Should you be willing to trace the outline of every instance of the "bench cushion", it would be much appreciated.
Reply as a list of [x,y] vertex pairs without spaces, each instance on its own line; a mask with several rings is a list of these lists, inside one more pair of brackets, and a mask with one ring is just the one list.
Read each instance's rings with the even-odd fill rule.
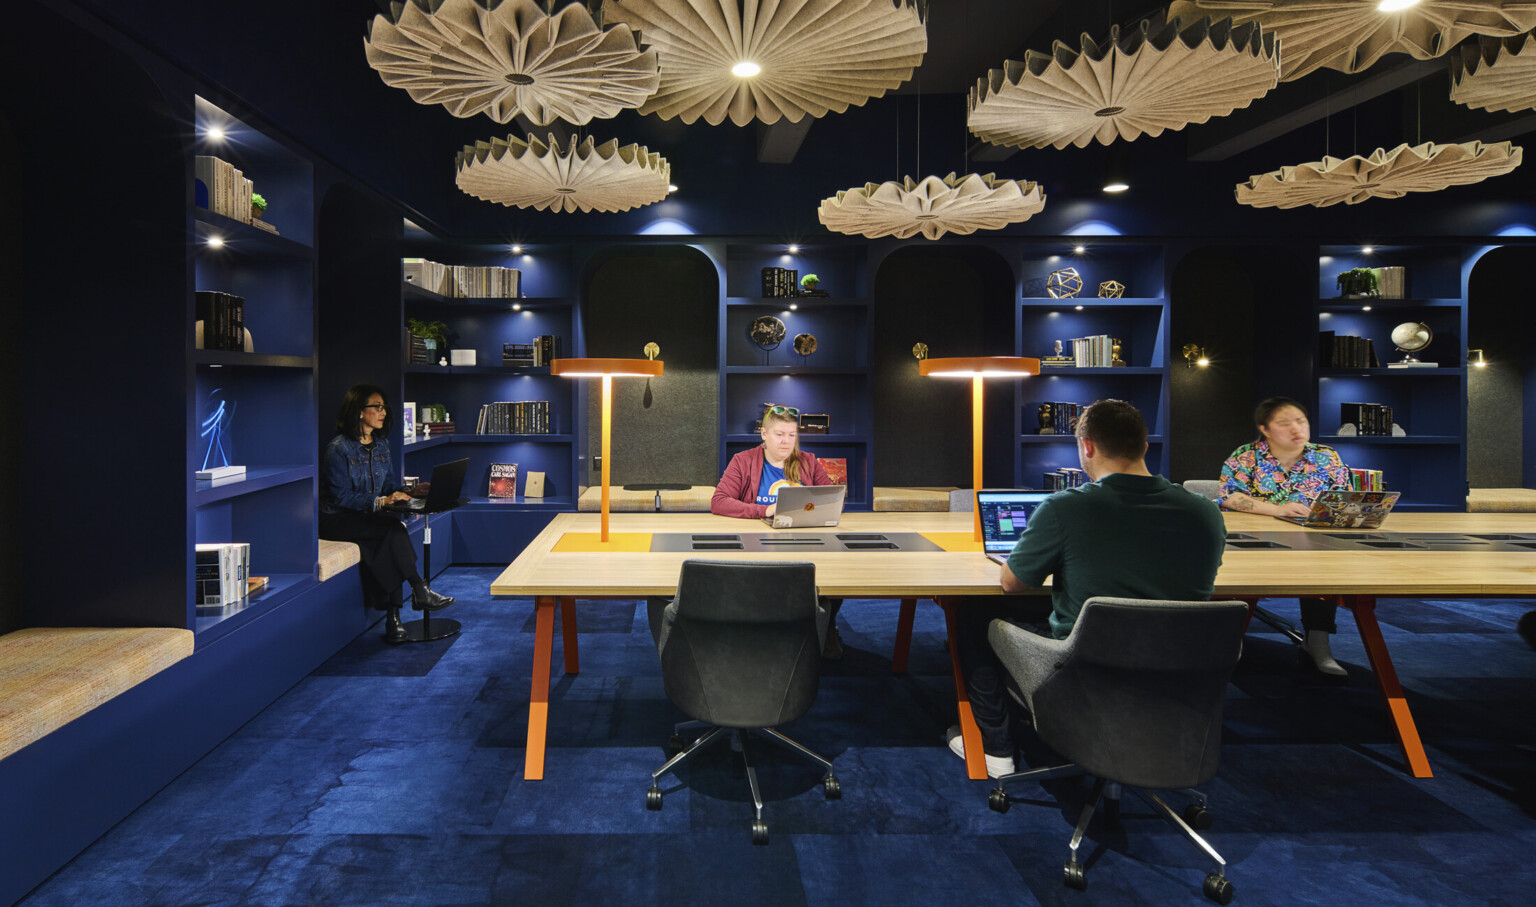
[[317,571],[317,580],[323,582],[360,563],[360,551],[357,545],[351,542],[320,539],[319,544]]
[[0,636],[0,758],[6,757],[193,653],[194,633],[181,628],[29,628]]
[[[686,490],[663,490],[659,492],[661,505],[662,512],[709,512],[714,486],[692,486]],[[610,512],[656,512],[658,491],[630,491],[618,486],[610,486]],[[578,502],[578,510],[582,512],[597,512],[601,509],[600,498],[601,486],[590,486],[582,493]]]
[[1467,512],[1536,512],[1536,489],[1512,488],[1493,488],[1489,489],[1470,489],[1467,499]]
[[873,488],[873,510],[877,512],[905,512],[932,511],[947,512],[950,508],[950,492],[955,489],[951,487],[878,487]]

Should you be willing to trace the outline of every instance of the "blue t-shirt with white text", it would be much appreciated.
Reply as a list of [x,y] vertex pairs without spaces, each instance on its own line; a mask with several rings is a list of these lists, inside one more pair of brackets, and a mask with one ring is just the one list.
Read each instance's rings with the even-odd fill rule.
[[784,470],[765,461],[763,467],[755,503],[765,506],[775,504],[777,496],[778,488],[791,483],[786,480]]

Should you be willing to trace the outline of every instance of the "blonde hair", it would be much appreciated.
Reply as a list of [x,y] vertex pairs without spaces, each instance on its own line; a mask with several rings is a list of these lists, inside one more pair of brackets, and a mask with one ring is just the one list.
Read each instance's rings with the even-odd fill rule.
[[[800,462],[799,458],[800,450],[798,446],[798,430],[797,433],[796,442],[784,466],[785,479],[790,483],[799,484]],[[798,418],[785,414],[774,413],[770,406],[764,410],[762,417],[763,430],[767,429],[770,421],[779,421],[793,424],[798,428]]]

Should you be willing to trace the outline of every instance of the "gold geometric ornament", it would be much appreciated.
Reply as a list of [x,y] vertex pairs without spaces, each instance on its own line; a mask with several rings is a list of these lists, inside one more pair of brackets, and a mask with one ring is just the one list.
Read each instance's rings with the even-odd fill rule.
[[891,236],[904,239],[921,233],[925,238],[936,239],[948,232],[967,235],[979,229],[995,229],[1023,221],[1044,209],[1045,195],[1035,182],[999,179],[992,175],[965,174],[962,178],[951,172],[947,177],[928,176],[919,181],[905,176],[902,182],[869,183],[846,190],[823,200],[818,210],[818,220],[832,231],[872,238]]
[[1235,187],[1237,202],[1256,207],[1296,208],[1305,205],[1324,207],[1342,203],[1354,205],[1371,198],[1399,198],[1410,192],[1436,191],[1454,185],[1465,185],[1508,173],[1521,163],[1522,149],[1508,142],[1489,144],[1474,141],[1460,144],[1400,145],[1390,151],[1379,148],[1366,158],[1358,155],[1343,159],[1326,156],[1320,161],[1284,168],[1255,176]]
[[1097,294],[1099,298],[1120,298],[1124,296],[1125,286],[1117,281],[1111,280],[1100,283]]
[[[918,0],[605,0],[602,9],[605,23],[625,23],[640,33],[642,42],[657,52],[661,69],[661,86],[640,112],[691,123],[701,118],[715,126],[728,118],[739,127],[755,119],[768,124],[844,112],[908,81],[928,50],[923,3]],[[732,68],[740,63],[755,63],[761,70],[751,77],[733,75]]]
[[1029,51],[1022,62],[1010,60],[978,82],[969,95],[968,129],[989,143],[1022,148],[1085,146],[1094,140],[1106,146],[1119,137],[1131,142],[1143,134],[1155,136],[1246,107],[1278,84],[1279,64],[1276,40],[1257,25],[1233,27],[1231,21],[1195,17],[1161,23],[1145,20],[1124,32],[1116,25],[1102,45],[1083,33],[1078,51],[1057,40],[1049,54]]
[[1508,38],[1483,37],[1459,47],[1451,56],[1451,101],[1471,107],[1496,111],[1516,111],[1536,108],[1536,32],[1529,32]]
[[1076,269],[1069,267],[1052,272],[1048,277],[1046,284],[1046,291],[1051,298],[1073,298],[1078,296],[1083,286],[1083,281]]
[[606,119],[644,102],[659,86],[657,54],[652,50],[641,51],[629,26],[621,24],[599,29],[584,4],[574,3],[549,16],[536,0],[410,0],[394,3],[395,21],[381,14],[371,22],[364,44],[369,62],[387,84],[405,90],[420,104],[441,104],[459,118],[484,113],[503,125],[522,113],[539,127],[560,119],[580,126],[596,118]]
[[1414,5],[1391,13],[1379,10],[1377,0],[1182,0],[1177,0],[1169,7],[1169,16],[1211,15],[1232,17],[1238,24],[1257,20],[1278,36],[1282,46],[1282,81],[1292,81],[1325,67],[1349,73],[1363,72],[1387,53],[1405,53],[1421,61],[1445,54],[1470,35],[1512,36],[1536,27],[1536,4],[1526,0],[1420,0]]
[[553,134],[546,143],[534,137],[525,141],[515,136],[478,142],[459,153],[456,159],[456,184],[466,193],[483,200],[517,207],[556,211],[622,211],[659,201],[667,196],[671,169],[664,157],[636,144],[620,147],[616,139],[597,146],[591,136],[578,144],[575,137],[563,152]]

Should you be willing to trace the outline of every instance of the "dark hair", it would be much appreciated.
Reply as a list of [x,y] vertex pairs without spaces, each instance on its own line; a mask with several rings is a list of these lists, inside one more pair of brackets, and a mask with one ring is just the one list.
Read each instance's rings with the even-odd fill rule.
[[378,394],[387,407],[384,422],[380,431],[386,438],[392,426],[393,410],[389,405],[388,397],[382,387],[370,384],[356,384],[347,391],[337,415],[336,427],[337,433],[353,440],[360,440],[361,432],[360,425],[364,406],[372,395]]
[[[1297,400],[1286,396],[1273,396],[1260,402],[1254,412],[1254,423],[1255,427],[1267,425],[1279,409],[1287,407],[1293,407],[1299,410],[1305,419],[1309,415],[1304,404]],[[1257,441],[1264,441],[1264,436],[1260,433]]]
[[1123,400],[1105,399],[1094,402],[1082,410],[1077,423],[1076,434],[1079,438],[1092,441],[1109,458],[1119,460],[1143,458],[1147,449],[1148,432],[1144,419],[1136,407]]

